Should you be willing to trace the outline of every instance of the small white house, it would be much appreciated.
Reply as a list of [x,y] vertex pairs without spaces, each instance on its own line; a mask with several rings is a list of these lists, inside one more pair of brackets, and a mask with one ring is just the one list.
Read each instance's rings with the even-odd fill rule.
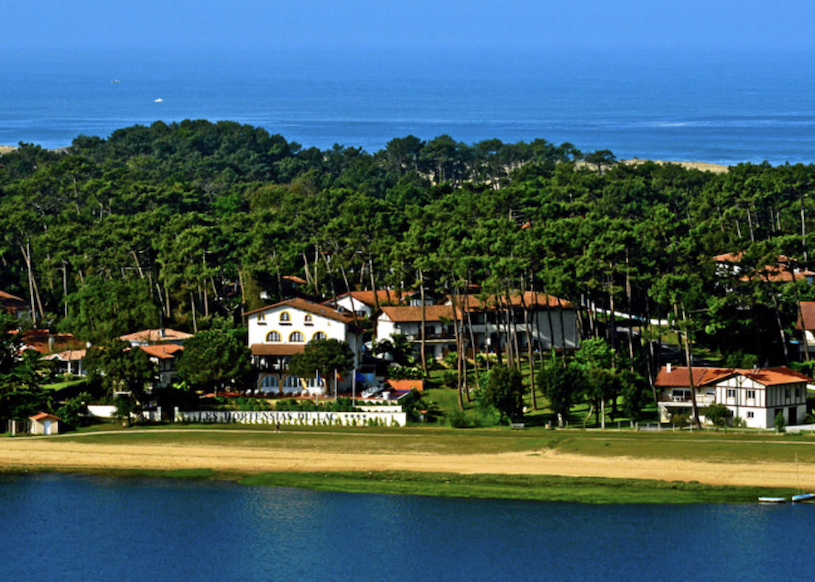
[[59,434],[60,430],[60,418],[47,413],[42,412],[29,418],[31,424],[29,431],[31,434],[48,436]]

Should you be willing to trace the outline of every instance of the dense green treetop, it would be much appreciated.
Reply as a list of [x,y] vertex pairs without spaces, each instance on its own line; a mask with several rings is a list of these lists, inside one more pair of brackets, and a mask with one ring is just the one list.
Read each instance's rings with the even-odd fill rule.
[[[782,255],[793,258],[797,269],[813,269],[811,243],[815,224],[815,165],[740,164],[723,173],[705,172],[673,164],[621,163],[606,149],[584,155],[570,144],[481,142],[469,146],[445,135],[427,141],[411,136],[396,138],[378,153],[339,145],[324,151],[299,145],[261,129],[235,123],[190,120],[124,128],[105,139],[80,135],[65,152],[52,152],[27,143],[0,158],[0,289],[31,300],[38,326],[57,327],[96,342],[138,329],[163,325],[191,331],[207,329],[224,320],[240,325],[243,311],[286,297],[286,276],[295,275],[308,282],[301,292],[326,298],[352,289],[415,288],[421,279],[427,289],[469,301],[466,291],[477,284],[485,294],[503,294],[522,289],[553,294],[578,304],[682,322],[696,341],[722,351],[755,354],[761,362],[782,363],[788,358],[781,341],[793,334],[798,300],[815,298],[814,287],[802,282],[773,282],[762,269]],[[743,253],[742,272],[719,273],[712,257],[724,253]],[[593,315],[581,320],[583,333],[602,333]]]

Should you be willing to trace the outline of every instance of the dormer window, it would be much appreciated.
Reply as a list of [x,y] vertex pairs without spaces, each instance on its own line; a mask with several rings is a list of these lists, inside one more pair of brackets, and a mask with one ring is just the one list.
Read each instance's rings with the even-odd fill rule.
[[313,324],[313,320],[311,315],[310,314],[306,314],[304,319],[305,323],[305,325],[310,326],[314,325]]
[[284,311],[280,314],[279,319],[279,323],[282,325],[291,325],[291,316],[288,311]]
[[302,332],[296,331],[290,334],[289,338],[289,342],[294,343],[303,343],[305,340],[304,334]]
[[266,339],[267,342],[280,342],[281,340],[281,336],[279,332],[276,331],[272,331],[267,334]]

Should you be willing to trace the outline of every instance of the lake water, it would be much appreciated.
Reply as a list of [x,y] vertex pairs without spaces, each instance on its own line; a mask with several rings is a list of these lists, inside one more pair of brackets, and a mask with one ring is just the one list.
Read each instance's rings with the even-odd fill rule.
[[0,52],[0,144],[35,143],[47,147],[67,146],[77,134],[107,136],[118,127],[189,118],[228,119],[261,127],[308,147],[329,148],[336,144],[379,151],[392,139],[412,134],[426,140],[445,133],[468,145],[491,137],[514,143],[542,138],[554,143],[571,142],[585,152],[609,148],[619,157],[720,162],[815,163],[815,59],[804,53],[745,53],[585,51],[506,52],[494,47],[480,52],[418,53],[316,53],[302,52],[254,53],[40,53]]
[[51,576],[67,582],[93,580],[251,581],[441,580],[448,582],[481,580],[638,581],[736,580],[768,582],[805,579],[811,573],[815,506],[705,505],[593,506],[572,504],[329,493],[277,488],[251,488],[232,484],[54,475],[1,476],[0,481],[0,522],[2,529],[0,568],[4,580],[19,581]]

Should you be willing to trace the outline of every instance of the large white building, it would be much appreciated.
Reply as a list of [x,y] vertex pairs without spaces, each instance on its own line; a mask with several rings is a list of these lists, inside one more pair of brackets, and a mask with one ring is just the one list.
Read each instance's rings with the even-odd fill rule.
[[[807,385],[812,379],[787,367],[751,369],[692,367],[693,385],[700,417],[704,418],[704,408],[715,403],[725,405],[737,417],[743,419],[747,427],[756,428],[773,428],[777,414],[782,413],[787,425],[803,424],[806,411]],[[687,367],[674,367],[669,365],[661,369],[654,384],[660,391],[658,404],[661,422],[669,422],[673,414],[687,414],[690,418],[692,410],[691,376]]]
[[[328,306],[298,298],[294,298],[246,313],[248,329],[248,342],[255,366],[259,371],[257,390],[264,393],[295,394],[306,391],[317,395],[325,391],[324,383],[314,379],[304,381],[288,372],[288,363],[292,355],[303,352],[306,344],[312,340],[325,339],[335,339],[347,342],[354,354],[355,366],[360,364],[362,345],[361,330],[354,325],[353,316]],[[350,379],[345,379],[339,386],[350,384]]]
[[[509,336],[524,351],[530,343],[535,350],[573,350],[579,347],[577,311],[572,304],[559,298],[541,293],[528,292],[510,294],[508,298],[491,296],[484,299],[474,295],[464,295],[454,308],[453,304],[426,306],[424,311],[426,352],[428,356],[437,359],[444,357],[448,352],[456,350],[456,330],[454,326],[457,320],[462,337],[469,353],[493,353],[505,349]],[[375,340],[381,341],[396,333],[405,335],[414,343],[420,342],[421,334],[422,308],[418,306],[382,306],[382,313],[377,319]]]

